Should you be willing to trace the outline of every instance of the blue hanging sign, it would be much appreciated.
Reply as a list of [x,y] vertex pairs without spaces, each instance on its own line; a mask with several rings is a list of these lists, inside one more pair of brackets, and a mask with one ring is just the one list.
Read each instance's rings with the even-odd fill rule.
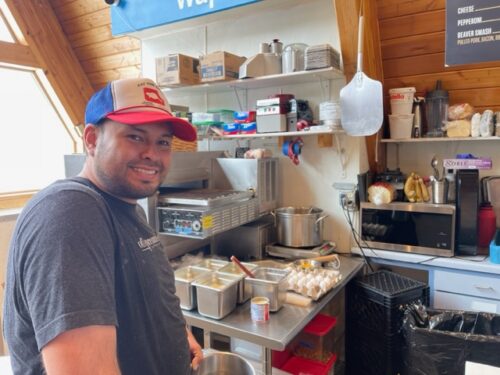
[[129,33],[167,24],[202,16],[236,7],[261,1],[263,0],[150,0],[146,1],[142,0],[121,0],[117,6],[111,6],[111,12],[112,34],[115,35]]

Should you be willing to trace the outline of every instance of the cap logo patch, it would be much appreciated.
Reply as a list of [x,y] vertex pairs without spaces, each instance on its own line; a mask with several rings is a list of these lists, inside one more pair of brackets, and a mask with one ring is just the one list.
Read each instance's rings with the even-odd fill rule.
[[146,87],[143,88],[144,97],[146,101],[151,102],[158,104],[162,106],[165,106],[165,102],[159,94],[157,90],[152,88]]

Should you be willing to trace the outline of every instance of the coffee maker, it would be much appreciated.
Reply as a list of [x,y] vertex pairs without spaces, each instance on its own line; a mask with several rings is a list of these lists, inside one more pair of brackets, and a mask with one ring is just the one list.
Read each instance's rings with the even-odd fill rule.
[[478,245],[478,238],[477,234],[478,226],[478,214],[480,197],[479,182],[479,171],[476,169],[458,169],[455,176],[456,182],[456,236],[455,245],[456,243],[455,253],[459,255],[482,255],[482,252]]

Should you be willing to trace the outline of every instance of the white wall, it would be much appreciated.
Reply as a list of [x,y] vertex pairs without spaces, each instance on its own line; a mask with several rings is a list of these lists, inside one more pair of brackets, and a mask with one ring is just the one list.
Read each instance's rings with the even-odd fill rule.
[[[340,52],[340,46],[335,13],[332,0],[310,0],[306,2],[294,0],[280,1],[272,0],[275,6],[262,9],[255,6],[242,7],[240,17],[233,12],[230,16],[206,25],[200,25],[187,28],[180,26],[178,31],[171,27],[168,33],[143,39],[142,47],[143,59],[142,64],[144,76],[155,79],[155,58],[165,56],[172,53],[182,53],[196,57],[207,52],[223,50],[242,56],[250,57],[258,53],[260,42],[270,42],[277,37],[285,45],[292,43],[304,43],[311,45],[329,43]],[[280,163],[281,173],[281,206],[307,206],[314,205],[323,209],[329,216],[325,222],[325,238],[336,242],[341,251],[350,251],[350,232],[338,202],[338,192],[331,186],[335,182],[356,182],[356,176],[362,168],[366,168],[367,164],[363,138],[354,138],[343,135],[340,138],[342,147],[346,150],[347,168],[343,173],[337,147],[318,148],[316,136],[303,137],[304,145],[300,159],[300,165],[296,166],[282,154],[277,139],[242,141],[238,144],[254,147],[266,147],[272,149],[275,156],[281,155]],[[236,94],[231,93],[176,95],[175,90],[165,92],[171,104],[188,105],[191,111],[204,111],[208,109],[220,108],[235,110],[255,109],[255,101],[276,93],[293,93],[297,98],[308,100],[317,120],[319,102],[331,99],[338,99],[340,89],[346,82],[342,79],[321,82],[317,81],[312,83],[238,92],[241,104],[240,108]],[[202,143],[198,146],[203,149],[228,149],[232,154],[236,141],[223,141],[219,142]]]

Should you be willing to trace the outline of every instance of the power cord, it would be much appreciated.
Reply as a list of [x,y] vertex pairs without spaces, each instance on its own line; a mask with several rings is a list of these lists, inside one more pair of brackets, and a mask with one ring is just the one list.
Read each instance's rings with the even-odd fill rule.
[[357,245],[361,252],[362,256],[369,268],[373,274],[374,270],[371,264],[369,259],[366,255],[357,237],[363,241],[367,248],[373,251],[362,238],[356,230],[353,224],[352,219],[349,212],[354,212],[354,210],[348,208],[347,203],[347,199],[344,198],[341,202],[342,210],[348,224],[350,228],[354,239]]

